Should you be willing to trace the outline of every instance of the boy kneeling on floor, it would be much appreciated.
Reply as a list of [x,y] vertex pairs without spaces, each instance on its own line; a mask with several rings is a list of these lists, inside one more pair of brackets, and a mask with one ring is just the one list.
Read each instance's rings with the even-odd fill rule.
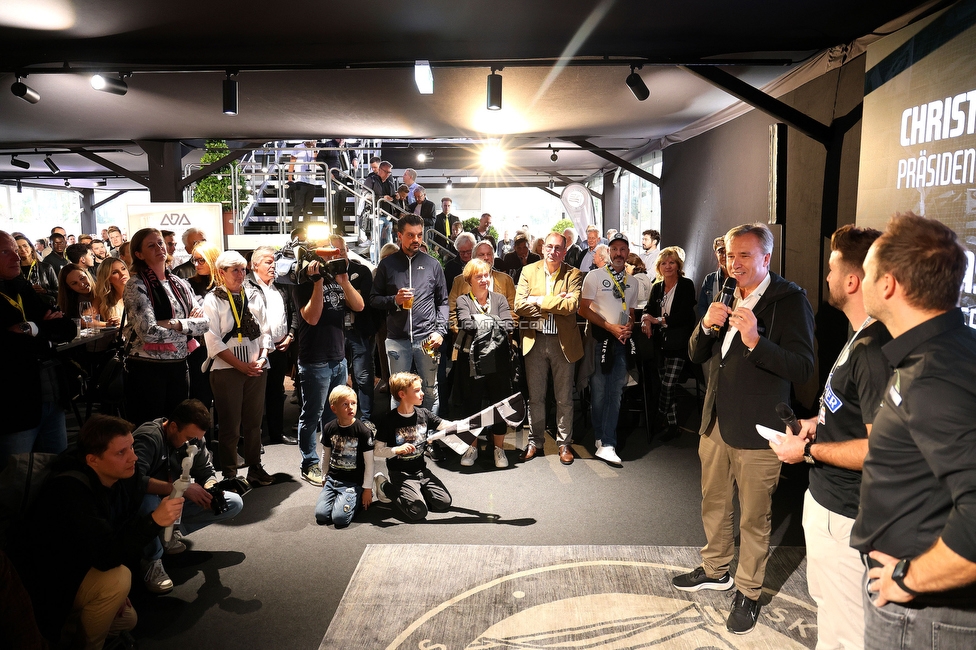
[[333,524],[338,528],[346,527],[355,518],[360,502],[364,510],[368,508],[372,500],[371,478],[373,471],[374,430],[371,424],[356,419],[358,401],[356,392],[345,384],[333,389],[329,396],[329,404],[336,418],[324,426],[322,436],[324,450],[323,463],[327,468],[326,477],[315,508],[315,521],[321,525]]
[[441,481],[427,468],[424,456],[428,444],[427,439],[434,431],[445,428],[452,423],[441,418],[421,406],[424,398],[421,378],[413,373],[399,372],[389,378],[390,394],[400,400],[397,409],[389,413],[378,428],[374,455],[379,458],[387,458],[387,466],[390,473],[389,479],[380,472],[374,476],[374,493],[379,501],[387,503],[392,501],[405,518],[411,521],[418,521],[425,518],[429,510],[436,512],[446,511],[452,503],[451,495]]

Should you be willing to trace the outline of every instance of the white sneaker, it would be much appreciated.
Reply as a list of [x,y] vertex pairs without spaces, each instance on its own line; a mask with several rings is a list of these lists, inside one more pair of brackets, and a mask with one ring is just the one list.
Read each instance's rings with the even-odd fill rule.
[[169,555],[178,554],[184,552],[187,548],[186,544],[182,541],[183,537],[182,533],[178,530],[174,529],[171,538],[169,542],[163,542],[164,554]]
[[494,460],[496,468],[505,468],[509,466],[508,459],[503,448],[495,447],[494,452]]
[[473,466],[478,456],[478,451],[476,446],[470,446],[465,452],[462,457],[460,462],[461,466],[468,467]]
[[613,446],[605,446],[601,445],[595,452],[595,456],[611,465],[615,466],[622,467],[622,461],[617,455]]
[[596,450],[599,450],[602,446],[602,440],[598,439],[595,442],[595,446]]
[[147,563],[143,563],[144,582],[148,591],[155,594],[163,594],[168,593],[173,590],[174,586],[173,582],[164,569],[161,558]]
[[378,472],[374,475],[373,484],[373,498],[383,503],[390,503],[391,499],[386,495],[382,488],[385,483],[387,483],[387,477],[382,472]]

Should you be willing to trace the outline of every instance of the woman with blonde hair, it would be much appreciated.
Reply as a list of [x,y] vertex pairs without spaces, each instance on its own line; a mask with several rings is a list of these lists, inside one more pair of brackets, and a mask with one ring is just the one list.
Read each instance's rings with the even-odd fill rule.
[[112,326],[116,326],[121,323],[124,312],[123,290],[129,278],[128,267],[122,259],[109,259],[99,265],[95,283],[94,300],[94,306],[102,320]]
[[678,247],[672,246],[662,250],[657,259],[656,270],[659,280],[653,284],[650,297],[643,311],[641,328],[645,336],[651,337],[658,356],[658,367],[661,384],[660,396],[658,402],[658,417],[667,427],[667,438],[678,435],[677,411],[674,396],[674,387],[688,359],[687,352],[688,344],[693,328],[697,325],[696,304],[696,288],[693,281],[683,276],[684,251]]
[[194,266],[196,273],[187,280],[195,293],[202,298],[212,289],[217,286],[221,286],[222,280],[220,275],[217,271],[216,262],[221,252],[215,244],[205,241],[201,241],[195,245],[192,251],[190,261]]

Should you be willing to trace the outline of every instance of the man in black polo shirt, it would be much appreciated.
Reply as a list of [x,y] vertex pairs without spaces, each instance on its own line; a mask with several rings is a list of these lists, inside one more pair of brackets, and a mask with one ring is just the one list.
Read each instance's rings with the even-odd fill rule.
[[956,307],[968,260],[953,231],[942,223],[909,214],[893,217],[884,234],[872,246],[864,262],[864,302],[867,313],[885,323],[893,338],[882,350],[895,369],[875,420],[863,469],[860,509],[852,532],[851,545],[869,556],[865,600],[865,647],[869,649],[930,648],[976,648],[976,425],[976,332],[966,326],[961,310]]
[[877,230],[845,225],[832,234],[827,282],[829,303],[845,313],[854,332],[833,365],[821,400],[818,417],[800,421],[801,435],[787,435],[781,443],[769,442],[779,459],[790,464],[805,462],[810,463],[809,488],[804,497],[803,525],[807,551],[807,578],[809,592],[817,604],[818,648],[859,648],[863,645],[864,621],[861,592],[863,571],[860,554],[850,546],[850,534],[858,508],[862,464],[868,449],[868,437],[891,371],[881,348],[891,338],[883,324],[866,315],[862,297],[863,260],[870,246],[882,234]]

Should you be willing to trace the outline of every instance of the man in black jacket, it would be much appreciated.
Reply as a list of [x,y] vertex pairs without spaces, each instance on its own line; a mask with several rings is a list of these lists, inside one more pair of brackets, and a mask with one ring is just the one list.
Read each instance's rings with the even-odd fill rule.
[[[371,306],[387,314],[387,339],[386,343],[391,375],[400,372],[409,372],[414,363],[421,378],[424,395],[423,406],[437,414],[439,407],[437,372],[439,351],[447,331],[448,317],[448,293],[442,268],[436,260],[419,250],[424,227],[420,216],[411,214],[401,218],[398,224],[400,251],[390,255],[381,261],[376,270],[369,301]],[[391,390],[392,409],[397,405],[397,399]]]
[[502,260],[501,269],[510,275],[516,285],[518,284],[522,269],[525,266],[541,260],[540,256],[529,251],[529,243],[528,236],[523,233],[520,233],[515,236],[514,243],[514,251],[506,255]]
[[426,189],[418,184],[414,190],[415,201],[408,206],[407,211],[412,214],[419,215],[423,220],[424,229],[430,229],[434,227],[435,221],[435,212],[436,208],[433,202],[426,199]]
[[[737,588],[726,627],[733,633],[746,634],[755,627],[768,554],[771,500],[779,479],[781,463],[754,425],[761,424],[778,431],[783,428],[775,406],[790,402],[791,383],[804,383],[813,375],[813,312],[803,289],[768,270],[774,240],[767,226],[757,223],[735,227],[726,234],[728,271],[739,283],[733,308],[714,301],[688,341],[690,361],[701,364],[716,356],[720,361],[712,364],[703,408],[699,453],[702,465],[702,517],[707,542],[702,551],[702,567],[673,579],[675,588],[689,591]],[[727,571],[734,555],[733,494],[737,487],[740,510],[740,553],[735,582]]]
[[6,382],[0,407],[4,415],[0,420],[0,459],[10,454],[36,452],[58,453],[68,447],[64,413],[60,406],[57,365],[52,344],[70,341],[76,333],[76,325],[59,311],[49,307],[21,274],[20,261],[14,237],[0,230],[0,345],[4,351],[5,368],[16,369],[16,380]]
[[[43,486],[12,556],[33,602],[39,628],[52,645],[64,641],[65,646],[100,648],[110,632],[132,629],[136,621],[134,610],[127,601],[131,580],[130,566],[138,564],[143,547],[166,527],[173,524],[181,513],[184,498],[165,498],[151,514],[138,515],[144,494],[143,481],[136,468],[137,457],[133,449],[132,425],[119,418],[97,414],[91,417],[79,433],[77,454],[65,452],[52,463],[50,476]],[[63,639],[62,634],[68,619],[76,621],[76,637]]]

